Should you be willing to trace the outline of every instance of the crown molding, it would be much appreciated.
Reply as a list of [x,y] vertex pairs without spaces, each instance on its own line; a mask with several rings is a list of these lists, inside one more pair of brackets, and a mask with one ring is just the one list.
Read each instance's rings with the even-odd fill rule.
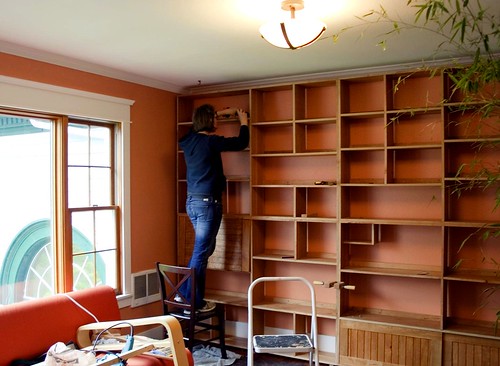
[[135,74],[80,60],[62,55],[26,47],[4,41],[0,41],[0,52],[14,55],[52,64],[95,74],[120,80],[172,92],[177,93],[182,93],[185,89],[178,85],[164,82]]
[[249,88],[269,86],[293,83],[310,82],[316,82],[335,79],[349,78],[378,75],[386,73],[391,73],[410,72],[425,68],[446,67],[468,64],[473,60],[469,56],[463,58],[459,58],[435,60],[428,61],[424,60],[417,62],[395,64],[351,69],[346,69],[315,73],[263,79],[241,82],[188,87],[184,89],[184,94],[199,94],[221,92]]

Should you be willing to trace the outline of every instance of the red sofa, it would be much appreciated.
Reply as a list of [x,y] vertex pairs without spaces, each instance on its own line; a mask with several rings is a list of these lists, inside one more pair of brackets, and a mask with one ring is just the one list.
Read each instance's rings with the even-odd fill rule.
[[[1,343],[0,366],[7,366],[16,360],[22,359],[26,360],[35,359],[46,352],[56,342],[77,343],[76,337],[78,328],[83,325],[95,322],[95,319],[63,294],[23,302],[15,304],[0,306],[0,337]],[[99,322],[120,320],[120,313],[114,290],[107,286],[101,286],[94,288],[67,293],[76,302],[95,315]],[[173,360],[164,358],[158,358],[147,355],[139,355],[128,360],[128,365],[132,366],[139,365],[174,365]],[[186,352],[189,365],[194,364],[191,354],[184,346],[183,348]]]

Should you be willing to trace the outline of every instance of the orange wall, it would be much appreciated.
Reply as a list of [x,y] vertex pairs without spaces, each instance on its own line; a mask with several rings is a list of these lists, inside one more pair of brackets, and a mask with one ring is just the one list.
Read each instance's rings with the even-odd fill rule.
[[130,172],[131,178],[131,246],[132,250],[131,265],[132,273],[153,268],[156,260],[175,264],[176,249],[176,186],[175,175],[176,153],[176,129],[175,124],[176,94],[170,92],[46,63],[6,54],[0,52],[0,75],[23,79],[133,100],[136,101],[131,108],[131,118],[132,122],[130,132],[131,160]]

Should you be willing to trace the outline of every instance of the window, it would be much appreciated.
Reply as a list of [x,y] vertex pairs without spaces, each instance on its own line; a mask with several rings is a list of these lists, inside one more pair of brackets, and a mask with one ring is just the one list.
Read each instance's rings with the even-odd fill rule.
[[[73,273],[73,248],[71,244],[61,252],[51,247],[53,241],[59,247],[72,243],[75,247],[74,253],[83,257],[83,253],[102,258],[112,253],[120,258],[116,264],[116,280],[120,307],[131,305],[130,214],[130,113],[134,101],[126,99],[9,77],[0,75],[0,113],[8,115],[16,111],[44,111],[50,113],[42,115],[26,114],[29,119],[34,119],[41,123],[37,126],[28,121],[23,122],[25,129],[39,128],[38,132],[50,137],[50,149],[54,148],[56,161],[51,161],[51,165],[33,164],[33,169],[22,183],[27,187],[14,208],[23,210],[25,214],[34,212],[29,205],[31,195],[45,197],[49,203],[55,202],[59,204],[47,210],[62,206],[68,210],[49,211],[50,220],[32,221],[32,225],[16,230],[19,234],[14,242],[19,249],[9,262],[12,268],[22,267],[24,271],[9,270],[10,276],[26,277],[35,276],[43,279],[42,284],[50,280],[50,276],[58,275],[54,286],[56,293],[73,289],[73,278],[78,278]],[[68,124],[85,125],[85,121],[114,121],[114,134],[110,136],[115,161],[110,161],[113,165],[114,174],[111,178],[113,191],[110,191],[116,201],[112,205],[102,207],[102,211],[111,210],[118,214],[116,239],[119,246],[114,250],[101,246],[102,240],[79,230],[79,222],[71,229],[71,212],[76,212],[88,206],[69,207],[68,203],[60,200],[69,198],[61,187],[68,184],[68,173],[56,175],[52,173],[69,163],[60,159],[69,157],[62,151],[69,151],[61,142],[68,143],[68,138],[62,140],[62,122]],[[36,257],[36,261],[40,263],[52,260],[49,254],[55,252],[57,256],[52,264],[56,266],[55,270],[42,272],[35,266],[26,266],[27,258]],[[109,270],[102,275],[98,259],[90,276],[108,279]],[[50,172],[50,189],[43,191],[42,181],[46,172]],[[44,285],[31,288],[28,296],[41,296]],[[5,261],[5,242],[0,240],[0,267]],[[4,230],[11,230],[0,218],[0,233]],[[99,244],[94,252],[87,250],[98,240]],[[28,246],[28,237],[37,242],[37,246]],[[66,118],[61,122],[61,116],[79,116],[76,120]],[[40,155],[47,146],[39,144],[38,151]],[[3,303],[3,289],[0,283],[0,303]],[[93,126],[110,126],[102,123],[89,123]],[[58,129],[49,131],[43,125]],[[2,170],[2,180],[5,180],[5,174]],[[5,158],[0,154],[0,162]],[[96,169],[107,169],[105,166]],[[16,118],[24,115],[16,114]],[[0,209],[4,203],[0,201]],[[32,134],[31,137],[41,137]]]
[[62,117],[4,112],[0,113],[0,170],[4,178],[0,180],[0,266],[1,303],[5,304],[48,295],[58,292],[91,287],[101,284],[106,284],[121,290],[120,272],[122,267],[120,237],[120,200],[116,193],[120,191],[120,175],[116,168],[119,155],[115,147],[120,134],[119,125],[115,123],[107,123]]

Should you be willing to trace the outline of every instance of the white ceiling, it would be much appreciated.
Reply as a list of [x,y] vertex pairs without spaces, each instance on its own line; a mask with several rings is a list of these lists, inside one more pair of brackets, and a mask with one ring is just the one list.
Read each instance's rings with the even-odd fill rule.
[[[323,39],[310,46],[297,50],[285,50],[274,47],[261,38],[258,31],[261,24],[274,17],[281,15],[280,0],[0,0],[0,51],[19,55],[174,91],[179,91],[190,86],[233,83],[272,78],[283,78],[295,75],[325,73],[393,64],[403,64],[451,57],[451,53],[435,54],[436,47],[442,41],[431,32],[423,30],[407,30],[396,36],[383,36],[393,25],[380,23],[367,25],[358,19],[371,10],[378,10],[382,5],[392,17],[412,21],[416,10],[408,6],[406,0],[305,0],[305,9],[299,13],[319,16],[328,26]],[[500,16],[500,0],[481,0],[487,5]],[[385,38],[388,44],[385,50],[376,44]],[[340,32],[340,38],[335,43],[332,36]],[[347,26],[351,29],[339,32]]]

